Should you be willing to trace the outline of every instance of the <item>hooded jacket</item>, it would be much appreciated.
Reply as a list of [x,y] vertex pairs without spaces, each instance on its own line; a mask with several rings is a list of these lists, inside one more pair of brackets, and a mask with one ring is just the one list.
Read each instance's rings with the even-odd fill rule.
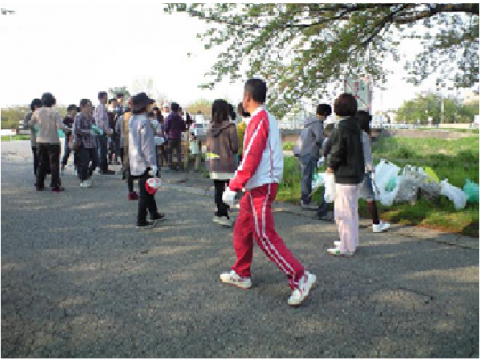
[[316,116],[311,116],[306,118],[304,122],[304,128],[310,128],[312,136],[305,139],[302,145],[302,155],[310,154],[314,160],[318,160],[319,156],[320,149],[322,146],[324,138],[323,133],[323,122],[319,120]]
[[328,161],[328,167],[333,169],[335,176],[335,182],[339,184],[358,184],[363,182],[365,171],[362,137],[362,131],[359,126],[357,119],[353,116],[339,120],[338,127],[333,130],[332,135],[332,147],[330,157]]
[[227,180],[232,178],[237,168],[237,163],[236,158],[234,155],[238,153],[239,148],[237,132],[235,124],[228,121],[224,121],[220,124],[212,124],[210,129],[207,134],[207,148],[209,152],[213,154],[210,159],[210,178],[216,180]]

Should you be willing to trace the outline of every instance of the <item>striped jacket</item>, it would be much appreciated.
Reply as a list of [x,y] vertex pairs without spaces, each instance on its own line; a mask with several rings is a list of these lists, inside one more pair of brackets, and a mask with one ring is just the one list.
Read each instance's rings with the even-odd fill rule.
[[234,191],[239,191],[243,189],[250,190],[265,184],[276,183],[280,183],[283,176],[283,149],[277,122],[274,116],[267,112],[263,106],[253,112],[247,127],[244,140],[243,159],[235,174],[235,177],[229,182],[229,188]]

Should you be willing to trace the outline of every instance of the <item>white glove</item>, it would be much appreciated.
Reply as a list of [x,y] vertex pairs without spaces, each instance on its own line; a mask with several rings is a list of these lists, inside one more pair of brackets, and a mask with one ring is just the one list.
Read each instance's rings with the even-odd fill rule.
[[235,202],[236,194],[236,192],[229,189],[229,187],[227,187],[222,196],[222,201],[226,204],[230,206],[233,206]]
[[375,179],[375,173],[373,172],[371,172],[370,176],[372,181],[376,180]]
[[318,168],[322,167],[325,161],[324,157],[322,157],[324,156],[320,157],[317,163],[317,167],[320,167]]
[[155,164],[154,166],[152,166],[150,171],[152,175],[152,176],[156,177],[157,176],[158,168]]

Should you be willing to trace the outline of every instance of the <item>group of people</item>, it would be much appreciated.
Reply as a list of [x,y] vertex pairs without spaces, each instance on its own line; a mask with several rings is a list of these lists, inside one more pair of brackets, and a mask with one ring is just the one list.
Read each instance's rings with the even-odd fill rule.
[[[303,302],[316,282],[316,276],[308,271],[287,247],[275,229],[272,207],[283,175],[283,149],[277,121],[266,109],[267,85],[262,79],[251,79],[246,82],[242,101],[236,108],[241,120],[235,122],[236,114],[232,106],[224,100],[215,100],[212,106],[212,121],[207,136],[210,175],[214,182],[216,210],[213,221],[225,226],[233,226],[229,212],[241,192],[238,215],[234,224],[233,243],[237,259],[231,270],[220,275],[220,281],[245,289],[252,287],[251,270],[254,239],[266,255],[286,275],[292,292],[287,304],[295,307]],[[66,137],[66,147],[75,151],[74,161],[83,187],[90,187],[90,178],[98,162],[101,174],[109,175],[108,163],[116,161],[117,156],[121,158],[129,189],[129,199],[133,199],[133,179],[138,180],[139,196],[137,219],[137,228],[149,228],[166,216],[157,210],[154,192],[149,185],[149,179],[160,176],[160,169],[166,152],[171,166],[173,150],[177,151],[177,166],[181,165],[181,135],[190,124],[182,118],[179,104],[171,103],[171,110],[164,105],[164,112],[153,106],[155,102],[144,93],[139,93],[128,100],[128,105],[124,109],[121,97],[110,101],[108,112],[106,92],[99,92],[99,104],[94,112],[91,100],[81,99],[79,109],[68,107],[68,119],[62,120],[58,112],[52,109],[56,99],[48,93],[32,101],[31,112],[24,118],[32,128],[32,144],[37,191],[44,190],[44,180],[48,167],[52,175],[52,192],[62,191],[58,169],[60,148],[58,129],[72,135]],[[335,100],[334,110],[339,120],[334,124],[322,125],[333,111],[327,103],[317,106],[317,121],[306,121],[306,128],[313,127],[301,136],[304,142],[299,157],[303,172],[301,206],[307,208],[311,203],[311,179],[319,153],[323,152],[328,172],[335,175],[336,186],[334,212],[340,239],[328,252],[333,255],[352,256],[358,245],[358,199],[361,187],[373,194],[372,184],[373,166],[369,141],[369,115],[358,112],[356,99],[350,94],[342,94]],[[368,203],[375,220],[381,227],[372,196]],[[323,201],[317,209],[321,217],[326,213],[326,205]],[[67,150],[61,163],[63,169],[68,159]],[[170,151],[158,151],[158,147],[167,145]],[[382,231],[386,229],[388,224],[384,224]]]

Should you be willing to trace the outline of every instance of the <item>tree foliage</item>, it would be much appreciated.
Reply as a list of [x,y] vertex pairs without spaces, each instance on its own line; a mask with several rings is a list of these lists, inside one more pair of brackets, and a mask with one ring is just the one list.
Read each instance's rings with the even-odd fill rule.
[[[424,95],[419,95],[414,99],[404,102],[397,112],[397,121],[405,121],[408,123],[416,123],[418,119],[423,124],[428,124],[428,117],[433,117],[433,123],[441,123],[441,106],[442,98],[440,94],[430,93]],[[475,104],[464,105],[462,102],[455,98],[444,98],[444,123],[472,123],[474,115],[478,115],[478,102]]]
[[383,66],[384,60],[391,55],[396,60],[400,59],[398,44],[402,39],[419,37],[414,25],[422,25],[426,30],[422,40],[425,49],[412,61],[406,64],[412,83],[418,84],[435,71],[439,71],[439,85],[448,78],[454,82],[455,86],[468,87],[478,83],[478,4],[360,4],[310,3],[303,4],[195,3],[191,4],[166,4],[165,12],[182,12],[211,24],[206,32],[197,36],[205,42],[205,49],[219,47],[221,52],[208,75],[209,81],[202,87],[211,88],[226,77],[232,81],[258,75],[266,80],[269,88],[269,105],[280,115],[285,114],[291,106],[303,98],[316,99],[327,93],[327,84],[340,85],[345,77],[370,75],[377,84],[385,82],[387,73]]
[[[2,108],[1,115],[1,129],[18,129],[21,121],[23,121],[25,114],[30,111],[30,105],[17,105],[9,107],[5,108]],[[67,112],[67,107],[63,105],[56,105],[55,108],[59,112],[62,117],[66,116]]]
[[188,112],[195,115],[199,111],[201,111],[204,116],[207,115],[211,115],[212,104],[213,102],[209,100],[203,99],[199,99],[190,104],[188,104],[186,108],[187,108]]
[[140,79],[135,79],[132,86],[132,90],[134,94],[141,92],[145,92],[150,98],[155,100],[158,106],[161,106],[162,103],[168,100],[167,95],[158,89],[154,83],[154,80],[150,78],[138,78]]
[[131,97],[131,95],[129,91],[126,86],[122,86],[120,87],[113,87],[108,89],[108,93],[110,98],[115,98],[117,94],[122,94],[124,95],[124,99],[127,99]]

